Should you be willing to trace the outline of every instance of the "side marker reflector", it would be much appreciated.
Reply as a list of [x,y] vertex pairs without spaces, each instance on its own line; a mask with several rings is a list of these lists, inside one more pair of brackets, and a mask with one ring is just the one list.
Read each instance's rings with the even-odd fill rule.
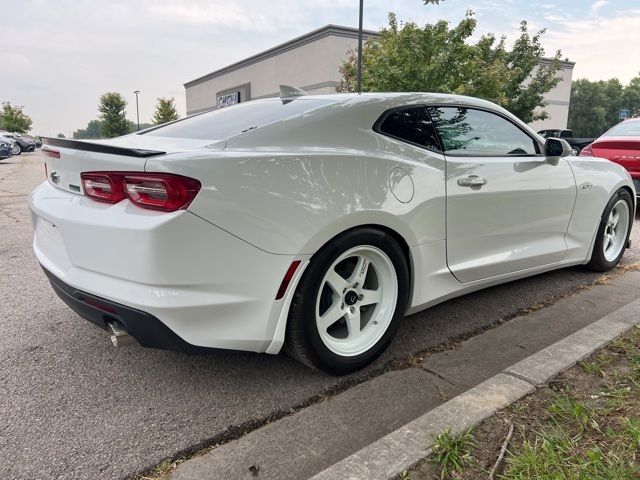
[[278,300],[284,297],[284,296],[292,278],[295,273],[301,262],[300,259],[292,262],[285,275],[279,288],[275,299]]

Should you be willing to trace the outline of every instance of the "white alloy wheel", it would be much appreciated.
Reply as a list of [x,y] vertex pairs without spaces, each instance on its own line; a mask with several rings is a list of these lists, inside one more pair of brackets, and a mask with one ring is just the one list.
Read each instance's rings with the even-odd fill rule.
[[348,357],[356,356],[368,351],[382,338],[392,321],[396,307],[398,292],[398,281],[394,265],[386,253],[375,246],[355,246],[341,254],[331,265],[322,279],[315,303],[316,324],[321,340],[328,349],[338,355]]
[[21,149],[19,145],[16,143],[15,142],[12,146],[11,150],[13,155],[18,155],[21,153]]
[[604,234],[604,238],[602,243],[604,256],[607,261],[611,262],[615,260],[625,246],[628,230],[630,218],[629,205],[623,200],[618,200],[611,210],[606,223]]

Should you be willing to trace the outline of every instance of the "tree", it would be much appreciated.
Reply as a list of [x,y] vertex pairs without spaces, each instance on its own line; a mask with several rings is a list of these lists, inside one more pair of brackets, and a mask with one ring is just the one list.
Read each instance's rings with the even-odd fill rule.
[[31,129],[32,121],[30,117],[23,112],[23,106],[14,106],[7,102],[2,102],[2,111],[0,114],[0,128],[13,133],[25,134]]
[[157,101],[153,118],[152,120],[155,125],[158,125],[172,121],[178,120],[180,118],[175,106],[175,98],[164,98],[160,97]]
[[640,116],[640,76],[632,79],[629,84],[625,87],[623,97],[623,108],[630,110],[630,116]]
[[95,139],[102,138],[102,122],[99,120],[91,120],[84,129],[79,129],[73,132],[73,139]]
[[126,134],[128,133],[128,126],[125,114],[125,108],[127,104],[126,100],[119,93],[113,92],[109,92],[104,94],[100,97],[100,101],[98,109],[100,113],[99,117],[101,121],[101,133],[103,137],[110,138]]
[[[395,14],[389,13],[389,27],[382,30],[378,39],[369,39],[363,49],[362,91],[416,91],[456,93],[480,97],[493,101],[506,108],[526,122],[548,117],[544,108],[544,95],[561,81],[557,74],[560,68],[560,51],[552,61],[541,65],[541,57],[545,54],[540,42],[543,30],[532,36],[528,32],[526,21],[521,23],[520,35],[511,50],[507,50],[505,37],[498,39],[493,35],[482,36],[476,43],[470,41],[477,24],[474,14],[470,10],[463,20],[453,28],[444,20],[421,27],[412,22],[398,24]],[[357,54],[351,49],[340,69],[342,80],[341,91],[354,91],[356,84]]]
[[[138,128],[137,123],[128,120],[128,133],[133,133],[138,131]],[[140,126],[139,130],[143,130],[154,126],[154,124],[148,123],[140,123]]]
[[66,138],[64,134],[60,133],[58,135],[57,133],[57,138],[62,138],[62,139]]
[[597,137],[619,121],[619,110],[624,107],[626,97],[631,99],[633,95],[633,82],[625,89],[617,78],[604,81],[592,81],[585,79],[580,79],[572,82],[571,97],[569,112],[568,127],[572,129],[575,135],[581,137]]

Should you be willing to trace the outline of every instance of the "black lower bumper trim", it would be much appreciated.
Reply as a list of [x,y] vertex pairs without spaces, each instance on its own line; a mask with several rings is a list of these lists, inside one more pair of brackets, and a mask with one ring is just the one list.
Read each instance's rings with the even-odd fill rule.
[[73,310],[80,316],[107,331],[107,325],[110,321],[117,320],[123,324],[128,331],[143,347],[163,349],[187,353],[210,353],[213,349],[193,345],[185,341],[177,335],[156,317],[148,313],[83,292],[65,283],[46,269],[42,267],[57,295]]

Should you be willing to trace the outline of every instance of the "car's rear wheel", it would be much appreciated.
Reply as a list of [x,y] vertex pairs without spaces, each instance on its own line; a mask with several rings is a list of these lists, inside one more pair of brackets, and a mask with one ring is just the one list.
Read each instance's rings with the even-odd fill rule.
[[16,143],[12,146],[11,151],[13,155],[20,155],[22,152],[21,147]]
[[603,213],[596,238],[591,260],[587,265],[590,269],[601,272],[610,270],[618,264],[623,254],[627,244],[632,225],[633,204],[633,199],[627,190],[621,188],[609,201]]
[[372,362],[386,349],[396,332],[405,310],[408,296],[409,277],[406,259],[399,245],[388,233],[374,229],[364,228],[351,231],[328,244],[313,257],[298,287],[290,308],[285,351],[308,366],[334,374],[345,374],[361,368]]

